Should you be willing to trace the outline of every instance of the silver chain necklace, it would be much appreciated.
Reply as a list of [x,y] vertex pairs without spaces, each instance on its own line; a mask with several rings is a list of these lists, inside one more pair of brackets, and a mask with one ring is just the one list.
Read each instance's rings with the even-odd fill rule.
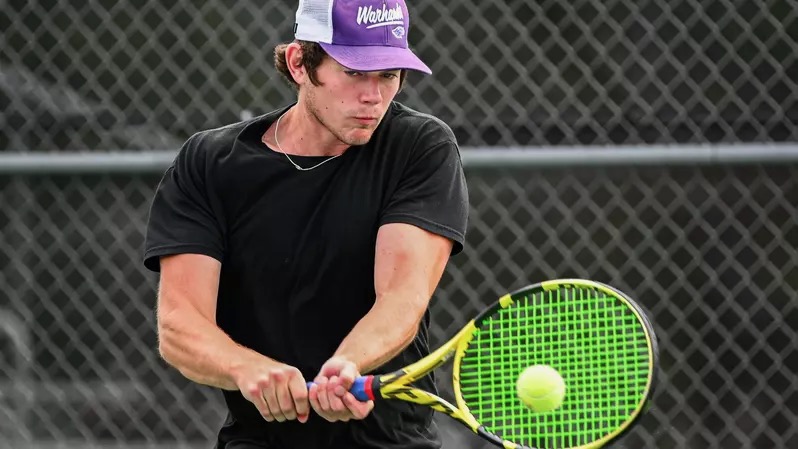
[[302,171],[309,171],[314,169],[338,157],[343,153],[338,154],[327,159],[311,167],[307,168],[302,167],[293,161],[290,157],[282,148],[279,142],[278,137],[279,123],[284,114],[279,116],[276,122],[275,127],[275,131],[274,136],[275,142],[278,148],[285,156],[288,160],[297,170]]

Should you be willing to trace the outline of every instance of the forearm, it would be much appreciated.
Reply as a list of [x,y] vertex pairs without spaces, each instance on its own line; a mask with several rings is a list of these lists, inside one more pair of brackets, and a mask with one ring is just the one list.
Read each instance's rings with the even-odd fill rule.
[[335,356],[343,357],[355,363],[362,374],[373,371],[396,356],[411,343],[417,332],[420,321],[429,299],[408,293],[378,299],[372,308],[355,326],[343,341],[335,352]]
[[361,373],[371,372],[398,355],[413,339],[418,331],[420,321],[428,307],[430,299],[440,279],[452,248],[452,241],[405,223],[392,223],[382,226],[378,232],[375,259],[375,285],[376,299],[372,308],[355,326],[342,342],[334,355],[343,357],[355,363]]
[[228,390],[237,390],[236,373],[238,369],[248,363],[252,363],[264,356],[235,342],[217,326],[195,310],[188,307],[181,310],[173,310],[159,318],[159,349],[162,357],[189,379],[198,383]]

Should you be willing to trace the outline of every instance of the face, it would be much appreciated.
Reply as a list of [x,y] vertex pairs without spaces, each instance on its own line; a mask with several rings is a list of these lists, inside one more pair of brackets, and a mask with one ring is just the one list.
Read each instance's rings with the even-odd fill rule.
[[307,78],[300,91],[300,104],[303,103],[309,113],[334,136],[340,141],[348,145],[363,145],[369,141],[374,131],[381,121],[400,87],[400,70],[372,72],[362,72],[354,71],[343,66],[330,57],[326,57],[317,69],[317,78],[321,85],[315,86]]

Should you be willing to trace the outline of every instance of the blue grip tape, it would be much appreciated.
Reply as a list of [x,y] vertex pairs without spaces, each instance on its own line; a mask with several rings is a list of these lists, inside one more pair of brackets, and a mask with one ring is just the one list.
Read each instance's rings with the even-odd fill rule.
[[350,390],[354,397],[360,401],[364,402],[369,400],[369,396],[366,390],[366,383],[367,377],[359,377],[355,379],[355,380]]
[[[349,391],[353,394],[354,397],[360,401],[364,402],[370,400],[366,387],[367,383],[368,377],[359,377],[354,380],[354,382]],[[314,382],[307,382],[306,385],[309,390],[314,383]]]

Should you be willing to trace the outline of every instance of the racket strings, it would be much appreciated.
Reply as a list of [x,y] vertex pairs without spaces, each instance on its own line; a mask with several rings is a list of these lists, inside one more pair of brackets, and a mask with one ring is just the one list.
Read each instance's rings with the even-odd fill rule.
[[[600,291],[584,288],[563,288],[536,293],[516,299],[511,306],[482,321],[461,362],[460,383],[461,394],[470,411],[487,430],[506,440],[541,449],[577,447],[600,439],[621,426],[634,414],[646,392],[650,368],[650,358],[645,330],[636,316],[625,303]],[[547,413],[535,413],[522,404],[517,396],[515,383],[521,371],[528,366],[538,364],[550,365],[559,371],[566,383],[566,398],[561,408]]]

